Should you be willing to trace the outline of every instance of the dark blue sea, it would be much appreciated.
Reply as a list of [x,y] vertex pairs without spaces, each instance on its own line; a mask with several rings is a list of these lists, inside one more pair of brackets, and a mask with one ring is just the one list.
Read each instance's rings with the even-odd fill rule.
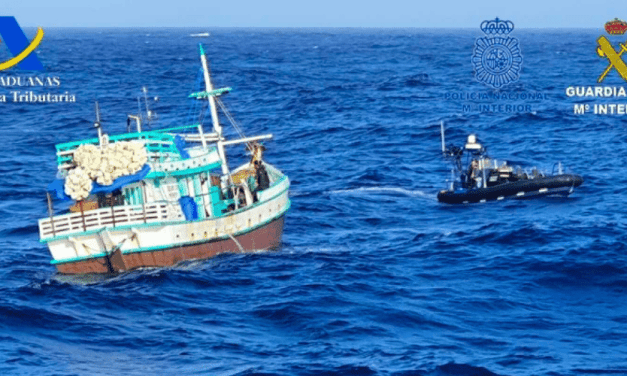
[[[2,88],[4,94],[14,90],[74,94],[76,103],[0,103],[0,375],[469,375],[627,375],[627,124],[625,116],[574,115],[574,103],[624,103],[626,99],[570,98],[564,93],[569,86],[593,85],[608,63],[594,51],[601,30],[514,30],[524,59],[519,81],[499,90],[515,99],[452,99],[453,93],[493,93],[492,89],[475,80],[471,60],[475,39],[483,36],[479,28],[466,30],[376,29],[47,29],[37,54],[47,70],[38,74],[13,69],[0,76],[59,76],[61,87]],[[205,44],[216,86],[235,89],[223,99],[247,135],[274,133],[274,139],[267,143],[266,159],[290,177],[292,207],[287,215],[282,247],[275,251],[220,256],[167,268],[138,270],[111,277],[58,275],[45,245],[38,242],[37,219],[48,216],[44,187],[56,177],[55,144],[94,136],[94,100],[101,104],[104,131],[112,134],[125,132],[127,114],[135,113],[142,85],[148,88],[150,106],[159,116],[152,128],[190,124],[189,94],[194,89],[199,67],[197,42]],[[450,167],[440,154],[439,122],[446,124],[448,143],[462,145],[468,133],[476,133],[493,157],[527,168],[537,166],[549,171],[558,160],[586,181],[571,197],[454,206],[437,203],[436,193],[446,187]],[[478,105],[523,105],[523,111],[485,111]],[[233,166],[247,158],[241,145],[228,150]],[[613,69],[602,84],[619,87],[625,83]],[[208,31],[211,37],[195,39],[188,34]],[[541,98],[520,99],[522,94],[542,93]],[[0,61],[10,57],[1,46]]]

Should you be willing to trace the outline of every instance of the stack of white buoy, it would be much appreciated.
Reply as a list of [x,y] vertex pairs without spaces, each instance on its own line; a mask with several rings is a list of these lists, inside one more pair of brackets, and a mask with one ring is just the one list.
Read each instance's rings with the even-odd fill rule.
[[78,201],[84,199],[88,196],[91,191],[93,186],[92,181],[88,174],[81,167],[77,167],[69,171],[68,175],[65,182],[65,193],[73,199]]
[[[65,182],[65,191],[68,196],[75,200],[81,200],[87,197],[92,188],[92,179],[102,185],[111,185],[115,179],[124,176],[135,174],[142,168],[147,161],[147,155],[145,147],[142,143],[130,141],[131,142],[119,142],[100,147],[90,144],[84,144],[78,147],[74,152],[73,160],[77,167],[70,171]],[[88,186],[85,179],[89,180]]]

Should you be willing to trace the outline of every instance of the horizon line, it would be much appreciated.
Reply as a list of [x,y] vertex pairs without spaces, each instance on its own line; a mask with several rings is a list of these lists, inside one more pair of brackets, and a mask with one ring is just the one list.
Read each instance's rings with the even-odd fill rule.
[[[410,29],[449,30],[472,29],[479,29],[475,26],[453,27],[432,27],[410,26],[47,26],[41,25],[24,25],[23,28],[32,28],[43,27],[47,28],[102,29],[150,29],[189,29],[191,28],[198,29],[202,28],[207,29],[392,29]],[[587,26],[583,27],[579,26],[551,27],[546,27],[518,27],[513,30],[542,30],[547,29],[551,30],[572,29],[604,29],[600,27]]]

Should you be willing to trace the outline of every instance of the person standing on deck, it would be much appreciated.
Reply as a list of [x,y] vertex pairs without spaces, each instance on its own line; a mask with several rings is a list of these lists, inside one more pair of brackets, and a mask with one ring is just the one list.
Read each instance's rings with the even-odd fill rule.
[[263,162],[259,161],[255,161],[256,180],[257,184],[257,191],[261,191],[266,189],[270,187],[270,182],[268,174],[263,164]]

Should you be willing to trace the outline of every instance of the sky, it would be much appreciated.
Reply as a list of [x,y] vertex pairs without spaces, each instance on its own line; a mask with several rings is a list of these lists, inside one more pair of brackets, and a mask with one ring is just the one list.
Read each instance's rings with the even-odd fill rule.
[[554,0],[533,0],[517,1],[513,0],[461,1],[431,0],[380,0],[376,1],[334,0],[301,1],[295,0],[187,0],[168,1],[160,0],[25,0],[17,1],[3,0],[0,16],[14,16],[23,27],[250,27],[382,27],[389,28],[476,27],[484,20],[498,18],[513,21],[517,28],[598,28],[616,17],[627,21],[627,3],[623,0]]

